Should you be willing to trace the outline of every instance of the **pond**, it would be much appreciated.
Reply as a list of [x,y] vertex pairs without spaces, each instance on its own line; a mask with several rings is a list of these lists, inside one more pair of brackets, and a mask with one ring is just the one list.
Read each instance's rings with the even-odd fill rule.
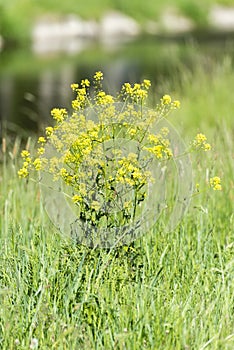
[[181,40],[161,40],[150,37],[145,37],[136,41],[114,46],[103,47],[95,44],[79,53],[75,54],[64,54],[37,55],[29,50],[7,50],[0,53],[0,117],[3,124],[7,124],[7,128],[21,134],[26,134],[30,131],[37,131],[50,122],[50,110],[55,107],[64,107],[69,108],[73,94],[70,88],[70,83],[77,82],[84,78],[91,78],[95,71],[102,70],[105,76],[105,88],[112,93],[119,89],[123,82],[135,82],[145,78],[150,79],[158,93],[165,93],[165,86],[173,87],[173,83],[185,69],[191,71],[200,66],[206,71],[211,70],[213,65],[220,61],[227,55],[234,57],[234,48],[232,40],[204,40],[200,43],[190,38]]

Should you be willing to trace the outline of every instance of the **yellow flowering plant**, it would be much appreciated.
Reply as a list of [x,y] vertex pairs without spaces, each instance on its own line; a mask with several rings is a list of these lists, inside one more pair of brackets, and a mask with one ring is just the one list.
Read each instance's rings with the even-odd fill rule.
[[[45,207],[50,217],[57,227],[63,232],[76,237],[77,241],[92,246],[102,246],[107,247],[130,242],[151,227],[163,209],[170,208],[164,194],[169,192],[176,202],[176,209],[168,209],[172,224],[176,223],[182,215],[189,201],[192,188],[191,179],[191,163],[183,143],[171,125],[165,118],[171,111],[180,107],[180,102],[167,95],[163,96],[155,109],[148,109],[145,105],[151,84],[149,80],[134,84],[124,83],[117,97],[108,94],[102,89],[103,73],[96,71],[92,83],[87,79],[82,80],[80,84],[71,84],[75,97],[71,104],[73,112],[69,113],[65,108],[55,108],[50,112],[56,124],[45,129],[45,136],[39,136],[37,153],[34,158],[27,149],[22,151],[23,165],[18,172],[20,177],[28,177],[34,170],[38,171]],[[198,134],[192,144],[194,149],[210,150],[210,146],[204,134]],[[215,190],[222,189],[216,177],[209,183]],[[173,179],[169,187],[166,180],[170,177]],[[92,96],[90,90],[91,85],[94,91]],[[173,178],[177,172],[177,181]]]

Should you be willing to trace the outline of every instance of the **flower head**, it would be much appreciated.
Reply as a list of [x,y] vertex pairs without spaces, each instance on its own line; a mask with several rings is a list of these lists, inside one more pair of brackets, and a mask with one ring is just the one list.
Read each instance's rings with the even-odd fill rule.
[[176,109],[180,108],[180,101],[176,100],[174,101],[173,102],[173,107]]
[[167,94],[163,96],[161,100],[161,103],[164,105],[169,105],[171,102],[171,96]]
[[213,190],[220,190],[218,191],[222,190],[221,181],[221,180],[218,176],[214,176],[216,177],[210,178],[209,182],[212,189],[213,187]]
[[51,114],[54,119],[59,123],[63,122],[64,120],[68,115],[66,109],[62,108],[63,109],[55,108],[53,110],[52,108]]
[[101,71],[97,71],[94,75],[94,79],[95,81],[99,81],[103,80],[103,73]]
[[38,139],[38,143],[44,144],[46,141],[45,137],[39,137]]
[[192,143],[192,144],[195,149],[201,149],[205,151],[209,151],[211,149],[211,145],[210,144],[205,141],[207,141],[207,137],[203,134],[202,133],[198,133]]

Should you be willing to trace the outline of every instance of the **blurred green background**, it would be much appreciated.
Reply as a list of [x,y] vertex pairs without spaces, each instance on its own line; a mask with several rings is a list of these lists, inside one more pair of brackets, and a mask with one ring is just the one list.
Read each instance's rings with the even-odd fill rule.
[[[186,127],[187,119],[185,115],[187,107],[195,126],[205,122],[210,126],[214,125],[219,117],[233,124],[229,110],[233,109],[233,95],[231,87],[234,79],[233,64],[234,47],[233,42],[234,35],[231,30],[221,31],[211,26],[210,19],[211,10],[220,6],[227,9],[233,5],[233,0],[184,0],[146,1],[103,0],[99,1],[89,0],[83,1],[71,0],[63,2],[52,0],[14,0],[6,1],[0,0],[0,35],[2,43],[0,54],[0,118],[4,127],[20,134],[26,135],[33,131],[37,132],[50,122],[50,109],[56,106],[69,108],[71,97],[70,84],[86,77],[91,78],[96,70],[103,70],[106,79],[106,88],[111,92],[118,90],[121,84],[127,81],[134,82],[146,78],[152,81],[151,103],[156,103],[163,93],[169,93],[182,101],[179,123]],[[57,37],[58,47],[53,51],[39,51],[33,40],[33,31],[37,22],[43,20],[60,23],[69,15],[75,15],[83,21],[90,20],[100,24],[103,18],[108,12],[113,10],[129,16],[134,20],[140,29],[138,35],[126,39],[123,34],[120,41],[109,36],[107,41],[97,35],[89,40],[77,37],[64,50]],[[173,26],[168,32],[162,25],[162,17],[169,13],[186,17],[193,25],[192,30],[173,32]],[[149,24],[156,33],[149,33]],[[220,113],[216,113],[218,100]],[[207,95],[212,86],[212,96]]]

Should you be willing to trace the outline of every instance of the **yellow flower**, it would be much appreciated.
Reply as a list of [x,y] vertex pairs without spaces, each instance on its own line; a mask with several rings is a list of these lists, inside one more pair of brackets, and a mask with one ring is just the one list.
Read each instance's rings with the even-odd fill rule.
[[180,101],[176,100],[174,101],[173,102],[173,107],[176,109],[180,108]]
[[79,88],[79,85],[75,83],[71,84],[71,88],[74,92],[75,91]]
[[90,85],[90,81],[87,79],[85,79],[81,81],[81,85],[84,87],[89,87]]
[[147,79],[144,79],[142,84],[147,90],[151,85],[151,81]]
[[142,178],[142,174],[139,169],[135,168],[135,169],[132,174],[132,176],[134,179],[135,180],[141,180]]
[[161,132],[163,136],[167,136],[169,133],[169,129],[167,127],[163,127],[161,130]]
[[60,108],[62,109],[57,108],[53,108],[55,109],[52,109],[51,114],[54,119],[59,123],[60,123],[64,121],[65,117],[67,117],[67,112],[65,108]]
[[161,101],[163,105],[167,105],[171,103],[171,99],[170,95],[167,94],[163,96],[161,100]]
[[94,80],[98,81],[103,80],[103,73],[101,71],[97,71],[94,76]]
[[211,145],[209,143],[205,143],[204,146],[204,150],[207,151],[211,150]]
[[122,91],[128,95],[128,96],[132,96],[133,92],[133,88],[132,88],[130,83],[124,83],[122,87]]
[[201,133],[200,133],[196,135],[195,139],[198,145],[199,144],[203,144],[207,139],[205,135]]
[[37,171],[40,170],[41,170],[42,166],[42,162],[41,159],[37,158],[36,158],[33,163],[34,166]]
[[53,127],[49,127],[51,126],[47,127],[46,126],[45,132],[46,130],[46,135],[48,136],[52,135],[53,131],[54,131]]
[[40,147],[40,149],[39,147],[37,151],[38,155],[43,155],[45,152],[45,148],[44,147]]
[[149,134],[147,138],[147,140],[153,143],[158,144],[159,143],[159,139],[158,135],[150,134]]
[[138,89],[135,93],[136,98],[144,99],[148,96],[147,91],[142,89]]
[[80,203],[83,201],[82,197],[79,195],[74,195],[72,198],[72,200],[75,204]]
[[201,149],[205,151],[209,151],[211,149],[211,145],[210,144],[205,141],[207,141],[207,137],[203,134],[202,133],[198,133],[193,141],[193,143],[192,143],[195,148]]
[[79,110],[81,106],[80,100],[79,102],[76,98],[75,100],[72,101],[72,108],[75,110]]
[[213,188],[213,190],[222,190],[221,181],[221,180],[218,176],[214,176],[216,177],[210,178],[210,182],[209,180],[211,188]]
[[26,158],[30,156],[30,152],[26,150],[23,150],[21,153],[22,158]]
[[21,178],[26,178],[29,174],[28,169],[24,167],[18,171],[18,176]]
[[157,159],[158,158],[159,159],[163,157],[163,146],[161,145],[157,145],[155,146],[150,148],[146,148],[146,150],[147,150],[155,155]]
[[103,105],[110,104],[114,102],[114,100],[113,96],[107,94],[103,91],[99,91],[97,95],[97,104]]
[[43,137],[39,137],[38,139],[38,143],[40,143],[44,144],[46,141],[47,140]]

